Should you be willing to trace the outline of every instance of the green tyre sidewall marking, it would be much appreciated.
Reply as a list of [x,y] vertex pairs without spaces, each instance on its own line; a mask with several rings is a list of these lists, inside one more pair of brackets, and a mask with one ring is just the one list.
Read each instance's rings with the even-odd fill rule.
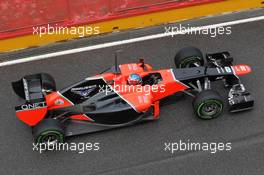
[[197,62],[197,58],[199,61],[200,62],[201,61],[199,57],[191,57],[187,58],[180,63],[179,68],[184,68],[189,62],[193,62],[193,63]]
[[58,136],[60,138],[58,140],[60,143],[64,141],[64,137],[63,134],[58,131],[54,130],[49,130],[42,132],[37,138],[37,143],[42,143],[43,139],[43,137],[44,139],[46,135],[51,133]]
[[[223,111],[223,104],[220,100],[212,99],[208,99],[210,100],[206,100],[199,104],[196,108],[196,112],[199,118],[207,120],[208,119],[212,119],[218,117]],[[201,110],[203,106],[204,105],[208,103],[215,103],[219,106],[218,107],[220,106],[220,108],[218,108],[218,112],[212,116],[207,115],[203,115],[201,112]]]

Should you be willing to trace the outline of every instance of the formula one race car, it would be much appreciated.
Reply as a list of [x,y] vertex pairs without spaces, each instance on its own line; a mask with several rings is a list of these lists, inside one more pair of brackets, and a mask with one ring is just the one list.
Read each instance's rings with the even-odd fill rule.
[[25,76],[21,80],[12,83],[13,88],[17,95],[24,99],[25,103],[16,107],[16,113],[17,117],[32,128],[33,135],[37,143],[54,143],[63,142],[65,137],[79,134],[88,133],[131,125],[137,123],[144,121],[155,120],[159,119],[160,108],[159,101],[176,93],[182,92],[193,97],[193,106],[194,112],[200,119],[212,119],[217,117],[222,113],[224,106],[224,102],[218,93],[211,89],[211,82],[219,80],[223,81],[224,85],[229,89],[229,93],[227,97],[230,111],[236,112],[253,108],[254,101],[249,93],[240,81],[239,76],[247,74],[251,72],[251,68],[246,65],[232,65],[233,59],[228,52],[224,52],[211,54],[207,54],[205,60],[200,50],[193,47],[188,47],[179,51],[176,55],[174,59],[177,68],[173,69],[153,70],[151,66],[144,63],[144,59],[140,59],[138,63],[124,64],[117,66],[117,64],[111,68],[95,76],[87,78],[63,89],[57,91],[54,79],[49,74],[43,73]]

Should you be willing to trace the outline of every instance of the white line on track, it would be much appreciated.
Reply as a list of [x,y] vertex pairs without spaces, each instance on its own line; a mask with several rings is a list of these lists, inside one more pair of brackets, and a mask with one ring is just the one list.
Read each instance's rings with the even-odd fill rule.
[[195,27],[185,31],[184,33],[180,31],[181,32],[172,32],[155,34],[136,38],[130,39],[111,42],[96,45],[79,48],[67,50],[56,52],[29,57],[21,58],[14,60],[3,62],[0,63],[0,67],[8,66],[16,64],[24,63],[34,61],[41,60],[53,57],[61,56],[66,55],[77,53],[94,50],[105,48],[127,44],[138,42],[155,39],[166,37],[174,35],[178,35],[186,33],[189,33],[201,30],[220,27],[231,26],[246,23],[257,21],[264,20],[264,16],[257,16],[259,17],[255,17],[244,19],[227,22],[210,25],[205,26],[201,26]]

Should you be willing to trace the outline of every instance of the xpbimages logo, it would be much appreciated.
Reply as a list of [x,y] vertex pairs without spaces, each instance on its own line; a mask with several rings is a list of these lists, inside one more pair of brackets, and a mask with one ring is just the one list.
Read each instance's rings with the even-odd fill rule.
[[229,26],[223,27],[225,26],[207,26],[193,27],[188,24],[189,25],[185,26],[181,24],[180,24],[176,26],[165,26],[165,34],[174,37],[174,36],[179,34],[184,35],[208,35],[213,38],[217,37],[219,35],[231,35],[232,33],[231,27]]
[[165,142],[164,145],[164,151],[168,152],[172,154],[173,154],[179,151],[205,151],[214,154],[218,152],[225,151],[231,151],[232,147],[232,143],[228,142],[227,143],[219,142],[191,142],[190,140],[184,141],[180,140],[177,142]]
[[156,92],[165,93],[166,89],[164,84],[162,85],[143,85],[145,86],[139,85],[124,85],[114,84],[112,85],[99,85],[99,92],[105,92],[106,95],[115,91],[115,92],[120,93],[140,93],[144,92],[144,94],[149,95],[152,93],[158,93]]
[[93,143],[72,143],[74,142],[68,143],[62,143],[52,142],[48,141],[47,143],[33,143],[33,151],[36,151],[40,153],[40,154],[44,152],[45,151],[72,151],[76,152],[80,154],[90,151],[99,151],[100,149],[100,143],[97,142]]
[[96,35],[100,34],[100,27],[84,26],[74,26],[70,27],[64,26],[59,26],[58,24],[52,25],[49,24],[45,26],[41,26],[33,27],[33,35],[37,35],[40,37],[42,37],[44,35],[65,35],[63,34],[70,35],[77,35],[80,37],[82,37],[92,35]]

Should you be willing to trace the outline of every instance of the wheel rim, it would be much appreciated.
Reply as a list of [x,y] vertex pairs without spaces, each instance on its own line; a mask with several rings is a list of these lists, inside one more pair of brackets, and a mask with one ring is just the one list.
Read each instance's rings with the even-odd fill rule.
[[199,57],[189,57],[191,58],[186,58],[185,60],[180,63],[179,68],[183,68],[198,67],[202,65],[202,64]]
[[46,131],[42,133],[38,138],[37,142],[39,143],[48,144],[48,146],[53,145],[57,143],[63,142],[63,136],[60,132],[56,131]]
[[198,115],[200,118],[207,119],[211,119],[216,117],[220,115],[223,109],[223,103],[218,100],[208,100],[202,103],[198,106]]
[[42,142],[45,143],[49,143],[47,142],[52,143],[57,143],[58,141],[58,137],[55,135],[50,134],[52,135],[47,135],[43,137]]

